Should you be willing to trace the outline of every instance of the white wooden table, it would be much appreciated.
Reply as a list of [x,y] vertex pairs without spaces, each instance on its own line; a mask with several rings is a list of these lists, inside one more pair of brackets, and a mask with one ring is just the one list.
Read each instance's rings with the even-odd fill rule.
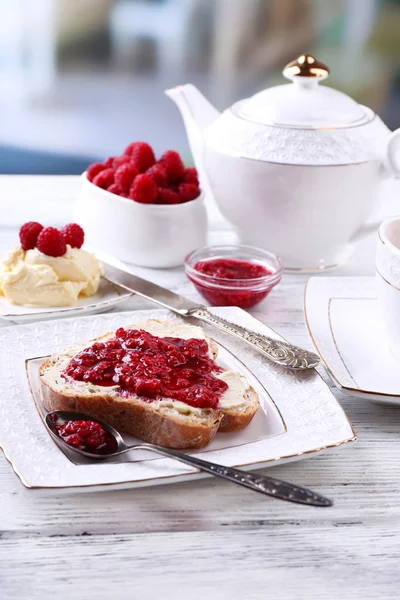
[[[0,458],[0,600],[67,599],[106,599],[122,597],[140,599],[254,599],[277,598],[281,600],[312,598],[323,600],[399,598],[400,518],[400,410],[375,405],[333,390],[345,409],[359,436],[358,445],[315,458],[273,468],[274,476],[305,485],[333,499],[335,503],[331,509],[303,507],[271,499],[214,479],[182,484],[115,492],[43,496],[23,488],[4,457]],[[79,184],[77,178],[4,177],[0,178],[1,235],[0,250],[6,249],[16,237],[17,224],[32,218],[51,224],[61,224],[71,220],[73,197]],[[285,276],[281,285],[252,312],[295,343],[311,347],[304,325],[302,313],[304,277]],[[374,238],[361,243],[349,265],[337,271],[334,275],[373,275]],[[195,296],[180,269],[168,272],[146,271],[147,277]],[[397,182],[386,188],[385,214],[396,213],[395,202],[400,200],[400,186]],[[228,241],[233,235],[212,211],[212,240]],[[121,310],[145,305],[138,299],[131,299]]]

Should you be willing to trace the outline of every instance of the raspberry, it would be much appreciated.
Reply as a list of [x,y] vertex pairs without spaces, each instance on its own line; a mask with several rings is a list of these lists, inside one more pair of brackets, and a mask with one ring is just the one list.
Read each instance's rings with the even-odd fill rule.
[[167,170],[160,164],[155,164],[146,171],[146,174],[151,177],[158,187],[166,187],[168,184]]
[[81,226],[75,223],[72,223],[65,226],[61,229],[61,233],[64,237],[66,244],[69,244],[73,248],[81,248],[84,242],[84,231]]
[[84,420],[77,420],[73,421],[68,421],[60,430],[61,435],[68,435],[77,433],[81,434],[85,432],[85,433],[89,431],[89,422]]
[[196,168],[186,168],[185,171],[184,178],[184,182],[186,183],[190,183],[194,184],[199,185],[199,181],[198,174]]
[[157,186],[151,177],[149,177],[145,174],[139,174],[135,179],[130,190],[129,197],[134,200],[140,203],[148,204],[152,203],[156,200],[157,196],[158,190]]
[[174,191],[170,189],[166,188],[159,188],[158,192],[157,203],[158,204],[179,204],[180,202],[180,198],[178,194]]
[[111,168],[106,168],[97,175],[95,176],[93,180],[93,184],[103,189],[107,189],[113,182],[114,184],[114,170]]
[[92,163],[87,169],[87,178],[89,181],[93,181],[94,177],[99,173],[105,168],[103,164],[99,163]]
[[95,449],[101,447],[105,442],[105,436],[100,433],[94,433],[85,438],[85,442],[86,446],[90,449]]
[[114,157],[108,157],[103,163],[103,168],[111,168],[113,165]]
[[198,186],[194,184],[190,183],[183,183],[179,185],[179,195],[182,203],[187,202],[193,200],[199,196],[200,194],[200,190]]
[[144,142],[135,142],[128,145],[128,146],[123,153],[131,157],[132,162],[136,165],[140,172],[144,172],[148,169],[155,164],[155,158],[154,153],[150,145]]
[[120,186],[116,183],[114,183],[106,190],[109,192],[118,195],[123,195],[123,191]]
[[65,437],[64,440],[67,444],[75,448],[78,448],[83,450],[85,447],[84,440],[77,432],[76,434],[72,434]]
[[21,226],[19,233],[20,242],[23,249],[25,251],[35,248],[37,241],[39,235],[43,228],[41,224],[37,222],[27,222]]
[[112,167],[116,170],[117,169],[123,164],[130,161],[130,157],[125,155],[120,155],[122,156],[118,156],[113,159]]
[[53,227],[47,227],[42,230],[39,235],[37,241],[37,248],[44,254],[49,256],[58,257],[62,256],[66,253],[67,249],[66,244],[64,237],[61,232],[57,229]]
[[[121,327],[117,329],[115,335],[117,339],[121,339],[123,340],[127,337],[127,333],[125,329]],[[94,348],[94,345],[91,347]]]
[[124,155],[125,155],[130,157],[135,146],[137,142],[132,142],[126,147],[124,151]]
[[125,192],[128,192],[135,178],[139,172],[135,165],[129,162],[123,164],[116,170],[114,179],[116,184]]
[[166,169],[168,176],[170,182],[175,183],[179,183],[183,180],[185,173],[185,168],[180,156],[178,152],[171,150],[165,152],[162,156],[159,161]]

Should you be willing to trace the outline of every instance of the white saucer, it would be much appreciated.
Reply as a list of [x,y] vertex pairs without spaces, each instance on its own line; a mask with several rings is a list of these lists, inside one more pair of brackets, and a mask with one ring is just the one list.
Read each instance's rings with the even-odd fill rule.
[[383,322],[378,309],[374,277],[333,277],[321,278],[313,277],[307,283],[305,293],[305,318],[310,337],[328,372],[337,386],[341,389],[373,402],[400,406],[400,373],[399,364],[388,348]]
[[129,298],[133,293],[103,278],[102,277],[97,293],[91,297],[80,297],[73,306],[63,307],[34,308],[22,306],[14,305],[10,303],[2,296],[0,296],[0,318],[12,321],[16,323],[27,322],[38,320],[45,320],[63,317],[71,317],[77,315],[86,315],[98,313],[106,311]]

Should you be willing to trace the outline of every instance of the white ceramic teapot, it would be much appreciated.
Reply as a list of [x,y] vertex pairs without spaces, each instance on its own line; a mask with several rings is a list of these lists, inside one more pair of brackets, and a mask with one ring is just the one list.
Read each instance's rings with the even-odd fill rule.
[[266,248],[281,256],[287,269],[298,270],[318,270],[339,265],[349,257],[354,242],[379,226],[368,222],[379,201],[379,186],[386,177],[400,175],[400,129],[392,133],[372,110],[357,103],[347,95],[319,83],[329,75],[329,69],[310,55],[303,55],[285,67],[283,73],[292,83],[269,88],[249,98],[238,102],[220,114],[192,84],[180,86],[165,93],[177,103],[183,117],[196,165],[204,184],[208,184],[222,213],[235,227],[242,243]]

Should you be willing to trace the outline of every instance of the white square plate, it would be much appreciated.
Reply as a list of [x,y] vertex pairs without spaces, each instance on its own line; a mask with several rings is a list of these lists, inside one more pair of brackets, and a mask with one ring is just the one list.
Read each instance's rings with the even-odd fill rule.
[[383,321],[379,312],[376,297],[376,281],[374,277],[326,277],[310,279],[305,291],[305,313],[308,330],[315,347],[332,379],[339,388],[365,399],[384,404],[400,405],[400,374],[398,363],[388,348]]
[[[98,489],[123,488],[188,480],[204,476],[193,469],[169,459],[152,459],[130,456],[131,462],[74,464],[58,448],[47,433],[35,404],[29,384],[28,375],[34,380],[38,362],[29,359],[46,356],[71,344],[87,340],[122,326],[152,318],[176,320],[167,310],[146,310],[44,322],[0,329],[0,344],[8,350],[0,364],[0,444],[7,458],[25,486],[38,489],[93,491]],[[263,357],[240,342],[214,329],[205,327],[208,334],[230,351],[220,350],[220,363],[238,368],[237,360],[241,361],[253,375],[246,373],[260,392],[262,406],[252,426],[240,434],[218,434],[212,445],[197,454],[214,462],[251,469],[310,456],[356,440],[356,435],[346,415],[328,387],[316,371],[297,373],[288,371],[267,362]],[[217,314],[261,333],[278,337],[272,330],[240,309],[231,307],[214,309]]]

